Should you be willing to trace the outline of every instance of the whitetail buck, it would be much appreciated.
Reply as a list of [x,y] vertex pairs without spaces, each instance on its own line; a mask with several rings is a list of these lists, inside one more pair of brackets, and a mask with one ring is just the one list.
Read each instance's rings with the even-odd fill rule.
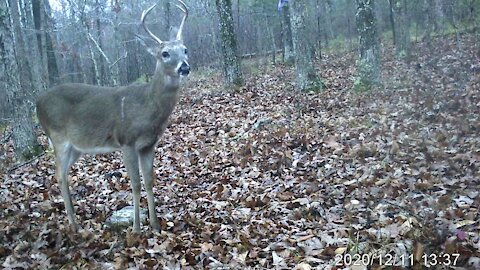
[[42,95],[37,102],[37,114],[40,123],[54,147],[56,159],[56,177],[59,183],[68,218],[74,230],[78,230],[68,183],[68,172],[70,167],[82,153],[106,153],[118,150],[122,150],[125,167],[130,178],[133,191],[134,217],[133,232],[140,232],[139,208],[141,187],[139,168],[143,177],[147,196],[150,226],[156,230],[161,230],[156,213],[154,195],[152,189],[155,177],[153,171],[154,152],[157,142],[167,125],[168,119],[178,101],[180,78],[189,74],[190,69],[187,59],[187,50],[182,41],[182,33],[185,21],[189,15],[185,2],[179,1],[178,7],[184,14],[175,40],[163,41],[152,33],[144,23],[146,18],[155,5],[144,11],[141,18],[142,26],[156,44],[146,49],[156,58],[156,69],[150,83],[139,84],[117,87],[102,87],[84,84],[65,84],[57,86]]

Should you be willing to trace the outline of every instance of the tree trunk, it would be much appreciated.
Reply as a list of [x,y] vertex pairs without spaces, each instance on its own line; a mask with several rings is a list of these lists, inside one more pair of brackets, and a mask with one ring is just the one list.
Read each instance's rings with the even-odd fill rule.
[[321,9],[320,0],[317,0],[316,8],[317,12],[317,30],[316,28],[317,34],[317,47],[316,52],[319,59],[322,59],[322,14]]
[[[26,1],[23,5],[24,9],[19,9],[20,6],[15,3],[15,6],[10,6],[12,17],[15,16],[14,13],[18,15],[18,18],[13,18],[12,21],[14,24],[15,34],[15,38],[21,38],[25,54],[21,54],[21,57],[26,61],[29,71],[27,72],[31,82],[31,87],[28,88],[33,97],[37,95],[42,91],[46,89],[46,83],[45,83],[47,76],[45,73],[46,70],[42,64],[41,58],[37,41],[37,37],[34,31],[24,31],[24,29],[35,29],[33,14],[32,9],[32,5],[30,1]],[[21,25],[22,21],[25,22],[23,26]],[[16,27],[18,22],[18,28]]]
[[390,0],[393,4],[393,9],[394,19],[396,26],[395,42],[396,50],[397,57],[404,58],[409,56],[410,38],[410,32],[409,30],[410,26],[409,21],[407,15],[407,4],[406,0]]
[[[14,0],[9,0],[10,15],[9,19],[7,5],[5,1],[0,2],[0,43],[0,56],[2,65],[0,69],[4,69],[0,73],[0,83],[2,89],[6,89],[9,102],[11,107],[14,108],[13,113],[12,125],[13,129],[13,137],[15,144],[15,149],[17,160],[22,161],[30,158],[39,153],[40,148],[34,132],[34,126],[30,104],[33,89],[31,75],[31,70],[27,60],[27,56],[25,46],[25,42],[21,26],[18,2]],[[10,25],[9,20],[14,23]]]
[[[45,17],[44,19],[43,4],[43,0],[32,0],[32,7],[34,27],[35,27],[37,41],[37,45],[39,49],[39,53],[41,58],[41,62],[43,67],[47,67],[47,63],[46,42],[44,32],[45,32],[43,28]],[[45,77],[48,78],[48,76]]]
[[434,27],[434,32],[439,33],[443,34],[445,27],[446,24],[445,15],[443,11],[443,1],[441,0],[433,0],[433,6],[432,6],[434,13],[434,23],[435,21]]
[[396,0],[389,0],[389,17],[392,30],[393,42],[394,45],[398,45],[395,43],[397,42],[396,31],[395,25],[394,12],[394,7],[395,3],[393,2]]
[[243,80],[240,68],[240,64],[237,52],[236,36],[234,31],[231,0],[216,0],[216,5],[220,23],[220,32],[222,43],[223,60],[224,62],[223,66],[224,68],[225,83],[228,85],[240,86],[243,85]]
[[171,6],[170,1],[165,1],[163,6],[164,12],[165,24],[164,26],[166,38],[170,39],[173,38],[173,35],[171,27]]
[[334,37],[332,22],[332,5],[331,0],[321,0],[323,4],[324,13],[323,13],[325,16],[324,20],[325,38],[327,47],[329,43]]
[[48,81],[49,85],[55,84],[59,79],[59,71],[56,54],[54,48],[54,44],[57,44],[55,35],[52,36],[50,31],[54,29],[54,25],[52,21],[51,14],[51,8],[48,0],[43,0],[43,11],[44,17],[43,25],[48,31],[45,32],[46,53],[47,61],[47,65]]
[[424,22],[425,20],[424,27],[423,40],[424,40],[429,48],[431,47],[431,40],[432,40],[431,36],[434,30],[435,21],[434,8],[434,0],[424,0],[422,10],[425,15]]
[[301,91],[317,91],[322,90],[323,84],[316,74],[312,59],[312,52],[310,49],[309,34],[307,30],[305,15],[306,17],[306,10],[307,0],[296,0],[292,2],[291,11],[292,38],[294,49],[296,73],[297,77],[296,82],[297,89]]
[[96,36],[96,40],[97,44],[95,44],[100,51],[101,55],[99,56],[97,61],[99,66],[100,80],[99,85],[111,85],[111,81],[112,79],[111,75],[111,71],[109,67],[110,63],[106,62],[103,43],[102,38],[102,26],[101,19],[103,14],[103,10],[101,9],[101,5],[98,0],[96,0],[95,8],[96,18],[95,22],[96,30],[95,28]]
[[275,65],[276,65],[276,59],[277,49],[274,32],[271,26],[266,21],[266,27],[272,43],[271,49],[272,51],[272,64]]
[[476,33],[478,30],[478,25],[476,13],[477,12],[476,7],[477,3],[475,2],[478,0],[470,0],[468,10],[469,8],[468,18],[468,22],[469,20],[472,24],[473,30],[472,28],[473,33]]
[[379,39],[377,31],[377,26],[375,12],[374,0],[356,0],[357,4],[357,12],[356,16],[357,28],[360,38],[360,58],[357,65],[357,77],[354,83],[354,89],[361,91],[365,91],[370,89],[375,86],[377,86],[381,83],[380,78],[380,54]]
[[282,34],[283,41],[284,49],[283,47],[284,57],[284,63],[287,65],[293,65],[294,63],[294,51],[292,37],[292,33],[290,13],[290,8],[288,3],[282,7],[282,27],[283,25]]

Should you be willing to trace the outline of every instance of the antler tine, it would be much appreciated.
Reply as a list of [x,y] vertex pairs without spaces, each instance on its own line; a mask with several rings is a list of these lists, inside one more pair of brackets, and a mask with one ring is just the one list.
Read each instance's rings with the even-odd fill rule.
[[184,16],[181,22],[179,29],[177,33],[176,39],[178,40],[182,40],[182,36],[184,24],[186,20],[188,17],[188,9],[186,5],[182,0],[179,0],[177,1],[181,4],[176,4],[177,7],[184,12]]
[[160,44],[164,43],[163,42],[163,41],[151,32],[148,28],[145,23],[145,19],[152,9],[156,7],[158,3],[156,3],[146,10],[145,9],[142,13],[141,20],[142,25],[145,30],[149,35],[150,37]]

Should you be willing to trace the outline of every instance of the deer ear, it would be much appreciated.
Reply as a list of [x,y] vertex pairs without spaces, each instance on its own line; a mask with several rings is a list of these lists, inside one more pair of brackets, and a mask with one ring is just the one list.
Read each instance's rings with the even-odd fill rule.
[[135,35],[138,42],[139,41],[146,49],[151,55],[156,56],[156,49],[155,49],[158,45],[153,39],[143,36],[137,34]]

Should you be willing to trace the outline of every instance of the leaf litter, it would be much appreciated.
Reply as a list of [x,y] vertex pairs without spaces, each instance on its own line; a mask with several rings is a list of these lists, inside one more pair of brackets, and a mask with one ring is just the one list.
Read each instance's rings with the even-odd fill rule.
[[[77,217],[83,228],[79,233],[71,233],[58,186],[54,176],[54,158],[47,155],[11,172],[3,170],[4,178],[0,183],[0,265],[6,269],[240,269],[367,269],[335,262],[335,258],[349,254],[413,256],[415,265],[397,265],[391,269],[422,269],[422,254],[460,254],[455,269],[476,269],[480,264],[479,206],[480,174],[480,73],[472,67],[480,63],[477,38],[465,34],[459,41],[445,37],[435,40],[434,50],[423,44],[416,44],[411,58],[401,61],[394,58],[391,47],[387,47],[383,56],[384,89],[367,93],[351,92],[355,71],[355,53],[328,55],[317,63],[327,89],[319,94],[294,92],[294,69],[278,65],[268,68],[266,73],[249,75],[245,86],[237,90],[223,91],[219,78],[192,77],[157,149],[154,167],[158,180],[154,189],[162,233],[151,232],[146,225],[140,235],[133,234],[130,228],[115,230],[104,225],[111,212],[131,204],[132,199],[129,182],[119,153],[82,157],[71,169],[71,189]],[[11,138],[1,149],[3,167],[13,163],[13,148]],[[374,261],[370,269],[390,269]],[[146,199],[143,193],[141,204],[146,208]]]

